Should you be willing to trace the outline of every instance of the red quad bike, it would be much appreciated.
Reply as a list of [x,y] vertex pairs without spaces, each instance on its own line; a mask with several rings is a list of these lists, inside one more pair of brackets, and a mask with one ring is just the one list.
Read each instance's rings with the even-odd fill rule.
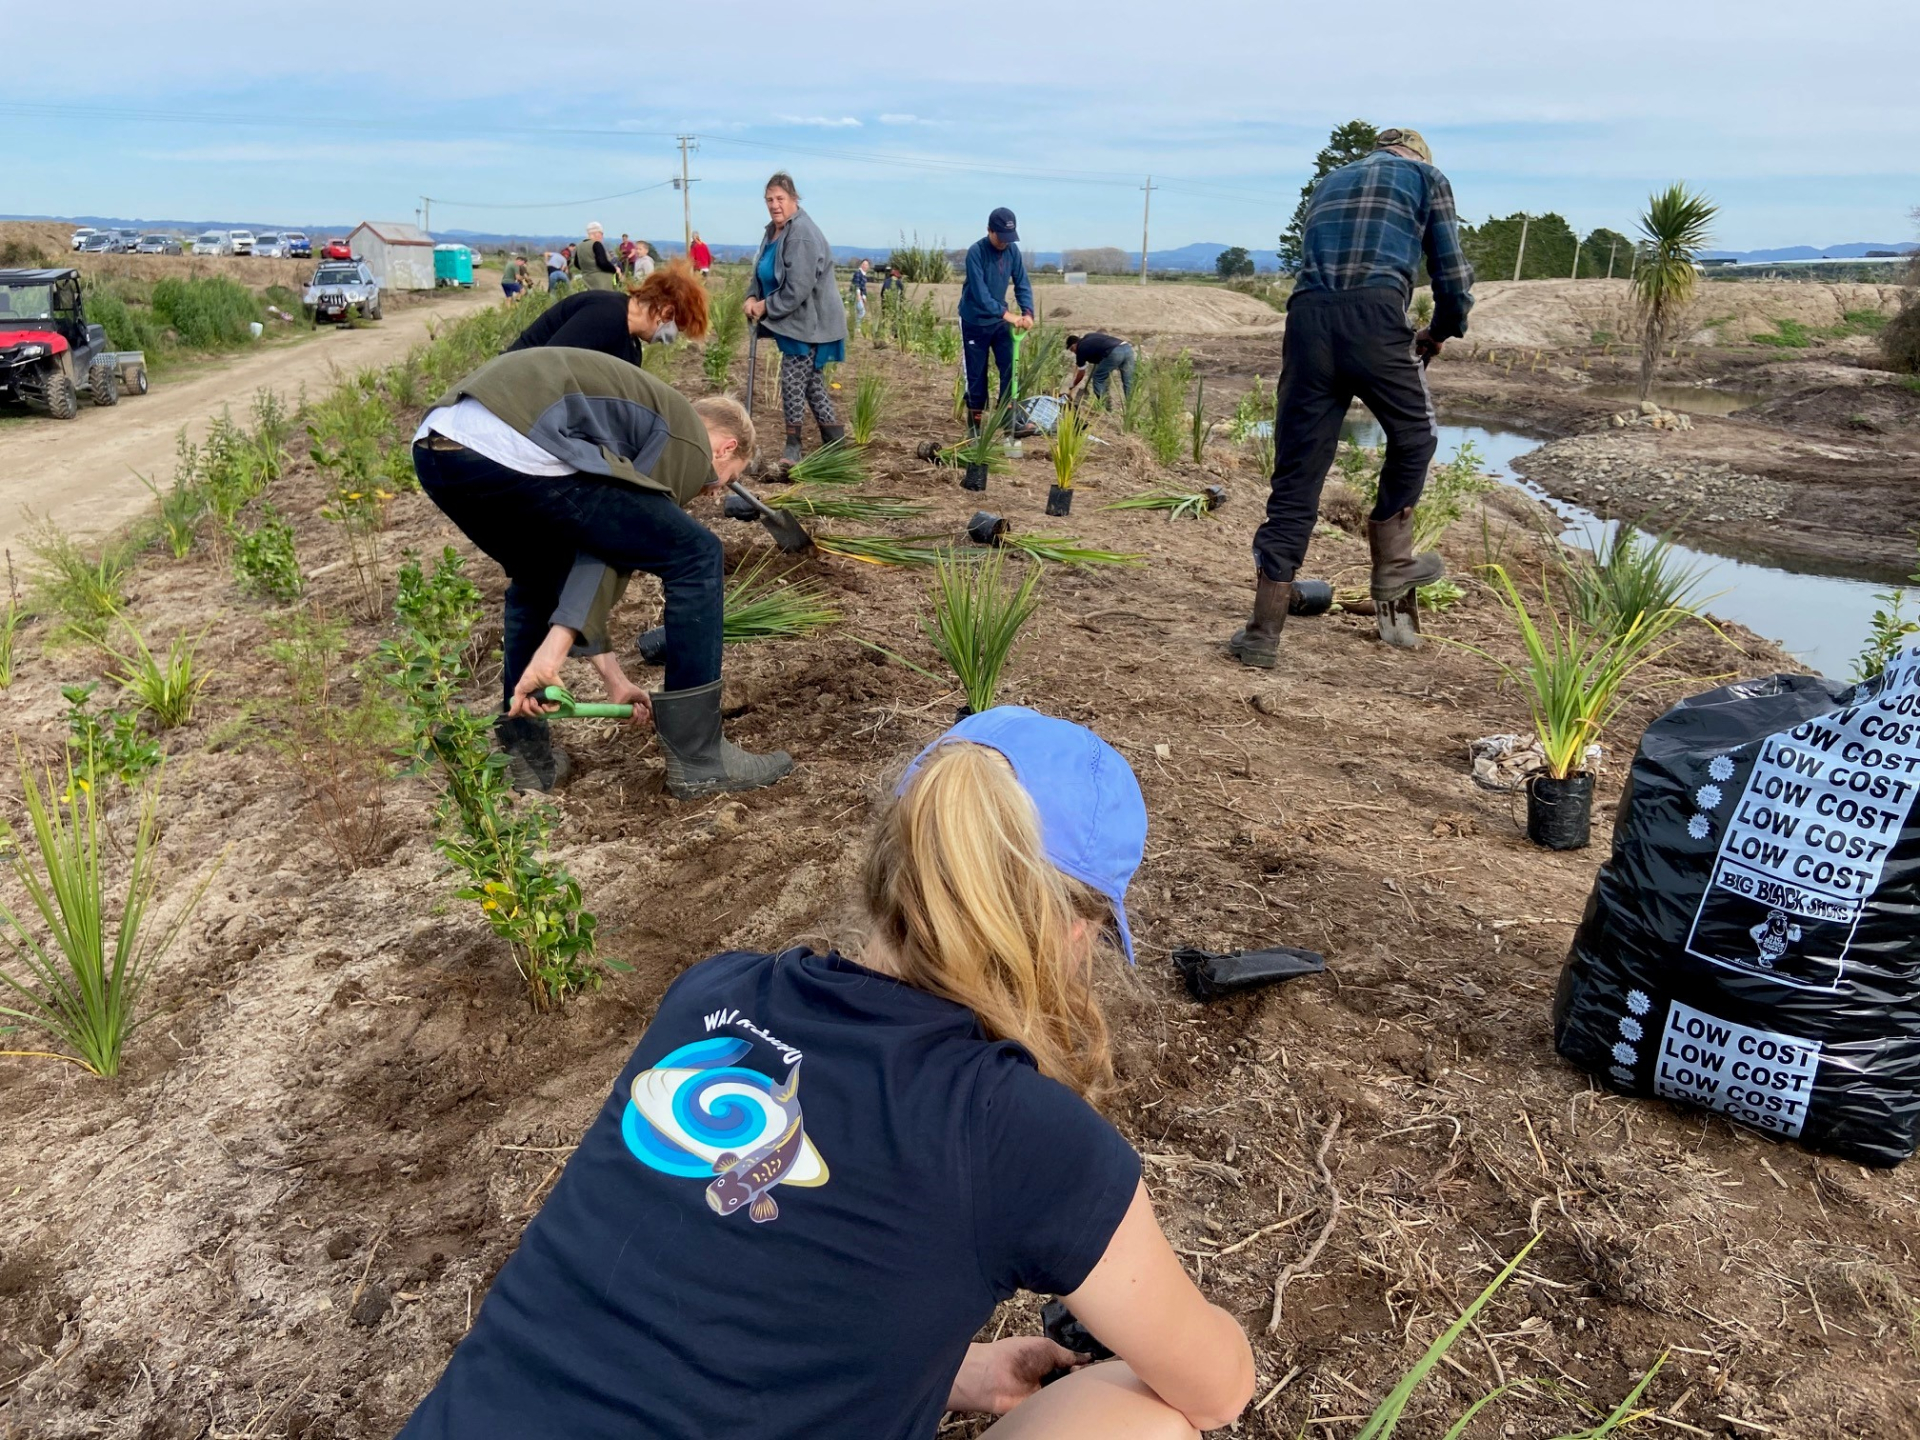
[[80,277],[74,269],[0,269],[0,402],[24,403],[57,419],[70,420],[77,416],[80,393],[86,392],[96,406],[114,405],[123,389],[144,395],[149,387],[143,351],[110,351],[104,327],[86,322]]

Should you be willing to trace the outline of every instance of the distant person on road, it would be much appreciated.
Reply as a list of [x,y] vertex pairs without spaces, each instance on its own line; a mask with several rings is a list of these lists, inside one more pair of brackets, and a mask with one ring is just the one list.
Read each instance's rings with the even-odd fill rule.
[[[1465,334],[1474,276],[1461,247],[1453,192],[1418,131],[1394,127],[1379,132],[1376,151],[1323,177],[1312,190],[1303,231],[1304,260],[1287,307],[1274,436],[1275,463],[1266,518],[1255,535],[1256,592],[1252,619],[1228,642],[1231,653],[1245,665],[1273,668],[1296,573],[1304,561],[1317,518],[1319,499],[1349,404],[1358,396],[1382,426],[1387,442],[1376,503],[1366,527],[1372,563],[1370,590],[1382,639],[1402,647],[1419,644],[1415,592],[1445,574],[1438,554],[1413,555],[1413,517],[1437,443],[1437,426],[1424,368],[1448,339]],[[1434,309],[1430,323],[1415,333],[1407,313],[1423,260],[1433,285]]]
[[883,314],[892,302],[887,298],[891,295],[904,302],[905,284],[903,273],[898,267],[890,267],[881,284],[880,303]]
[[712,256],[711,251],[698,232],[692,232],[689,257],[693,268],[703,279],[707,277],[712,266]]
[[676,339],[702,340],[708,331],[709,315],[707,290],[684,262],[676,260],[641,282],[629,284],[623,291],[580,290],[553,305],[524,329],[507,351],[555,346],[592,350],[639,365],[643,343],[670,343]]
[[[966,255],[964,283],[958,306],[965,367],[969,433],[977,434],[983,424],[987,400],[989,356],[999,372],[998,403],[1006,403],[1013,384],[1013,330],[1031,330],[1035,314],[1033,295],[1018,244],[1016,217],[1011,210],[1001,206],[990,213],[986,235],[972,245]],[[1017,439],[1040,434],[1038,428],[1018,419],[1009,411],[1006,424]],[[1005,300],[1011,283],[1018,310],[1008,308]]]
[[829,242],[800,204],[794,180],[786,172],[777,172],[768,181],[763,195],[770,218],[754,263],[744,308],[747,318],[774,340],[781,353],[780,390],[785,432],[784,461],[796,462],[803,457],[802,433],[806,413],[811,409],[824,444],[842,439],[846,428],[838,421],[822,371],[827,364],[844,362],[847,324]]
[[623,273],[631,275],[632,271],[632,264],[635,253],[635,245],[629,235],[623,232],[618,249],[619,264]]
[[654,273],[657,264],[651,254],[650,245],[644,241],[636,241],[634,245],[634,254],[631,269],[634,278],[643,280]]
[[[559,683],[569,655],[592,659],[613,702],[634,704],[637,723],[650,717],[665,759],[667,790],[682,799],[772,784],[792,768],[786,754],[751,755],[721,738],[721,675],[725,578],[720,540],[684,511],[688,503],[742,475],[755,447],[753,424],[737,401],[717,395],[691,403],[664,382],[631,364],[588,350],[553,346],[505,352],[458,383],[428,413],[414,438],[413,461],[427,497],[507,573],[502,642],[505,710],[495,729],[517,788],[545,790],[563,782],[570,768],[565,752],[551,741],[542,691]],[[607,621],[634,570],[657,576],[665,592],[665,687],[652,696],[628,679],[612,650]]]
[[564,290],[567,284],[568,256],[563,250],[548,251],[545,258],[549,281],[549,290],[553,293],[558,293]]
[[[1132,953],[1124,898],[1144,853],[1149,816],[1128,761],[1091,730],[1020,706],[972,714],[923,751],[881,810],[859,869],[865,931],[850,956],[794,944],[774,954],[737,950],[689,965],[673,982],[439,1377],[398,1440],[739,1436],[760,1440],[933,1440],[946,1414],[996,1415],[983,1440],[1187,1440],[1234,1424],[1256,1385],[1253,1353],[1239,1319],[1201,1294],[1155,1215],[1138,1151],[1095,1107],[1114,1069],[1094,971]],[[1021,1290],[1055,1295],[1117,1358],[1096,1364],[1032,1332],[975,1342],[1000,1302]]]
[[614,258],[609,255],[605,245],[603,227],[596,221],[587,227],[586,237],[575,245],[572,258],[572,269],[578,281],[590,289],[606,291],[618,289],[619,271]]
[[1091,393],[1097,401],[1106,402],[1111,376],[1118,374],[1124,396],[1130,397],[1135,369],[1135,352],[1131,343],[1101,332],[1093,332],[1086,335],[1067,335],[1066,349],[1074,356],[1076,368],[1069,387],[1070,398],[1090,381]]

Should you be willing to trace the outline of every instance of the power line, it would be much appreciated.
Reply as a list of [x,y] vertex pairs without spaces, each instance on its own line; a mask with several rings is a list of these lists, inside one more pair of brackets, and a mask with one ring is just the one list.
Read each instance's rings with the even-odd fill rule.
[[670,179],[633,190],[584,199],[559,202],[511,203],[487,202],[467,202],[434,198],[432,202],[449,207],[500,210],[527,210],[568,208],[626,198],[677,184],[676,180]]

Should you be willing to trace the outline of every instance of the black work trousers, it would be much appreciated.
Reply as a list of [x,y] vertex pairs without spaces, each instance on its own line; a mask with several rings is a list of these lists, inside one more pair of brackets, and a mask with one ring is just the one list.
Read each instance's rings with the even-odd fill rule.
[[439,450],[423,442],[413,446],[414,465],[427,495],[477,547],[502,566],[509,578],[503,618],[503,692],[507,701],[547,632],[576,557],[587,554],[618,571],[652,573],[662,581],[667,639],[664,688],[670,691],[700,687],[720,678],[723,637],[724,573],[721,541],[667,496],[608,478],[581,474],[553,477],[524,475],[467,449]]
[[1304,561],[1316,522],[1321,491],[1338,446],[1341,426],[1352,399],[1360,398],[1386,433],[1386,453],[1372,519],[1383,520],[1418,502],[1439,439],[1423,366],[1412,354],[1413,334],[1399,290],[1376,287],[1353,291],[1296,293],[1288,303],[1275,426],[1275,461],[1265,522],[1257,530],[1253,549],[1260,573],[1269,580],[1291,581]]

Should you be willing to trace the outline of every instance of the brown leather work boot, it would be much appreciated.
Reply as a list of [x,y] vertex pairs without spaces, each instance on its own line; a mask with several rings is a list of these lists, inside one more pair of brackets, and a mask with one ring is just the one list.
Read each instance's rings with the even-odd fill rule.
[[1368,521],[1367,532],[1372,561],[1370,596],[1375,601],[1378,633],[1385,642],[1405,649],[1420,646],[1417,587],[1439,580],[1445,573],[1444,563],[1437,553],[1413,555],[1413,507],[1408,507],[1383,521]]
[[1288,614],[1293,585],[1290,581],[1275,581],[1257,574],[1255,601],[1252,616],[1247,625],[1234,633],[1229,642],[1230,653],[1243,664],[1258,668],[1275,668],[1281,634]]

